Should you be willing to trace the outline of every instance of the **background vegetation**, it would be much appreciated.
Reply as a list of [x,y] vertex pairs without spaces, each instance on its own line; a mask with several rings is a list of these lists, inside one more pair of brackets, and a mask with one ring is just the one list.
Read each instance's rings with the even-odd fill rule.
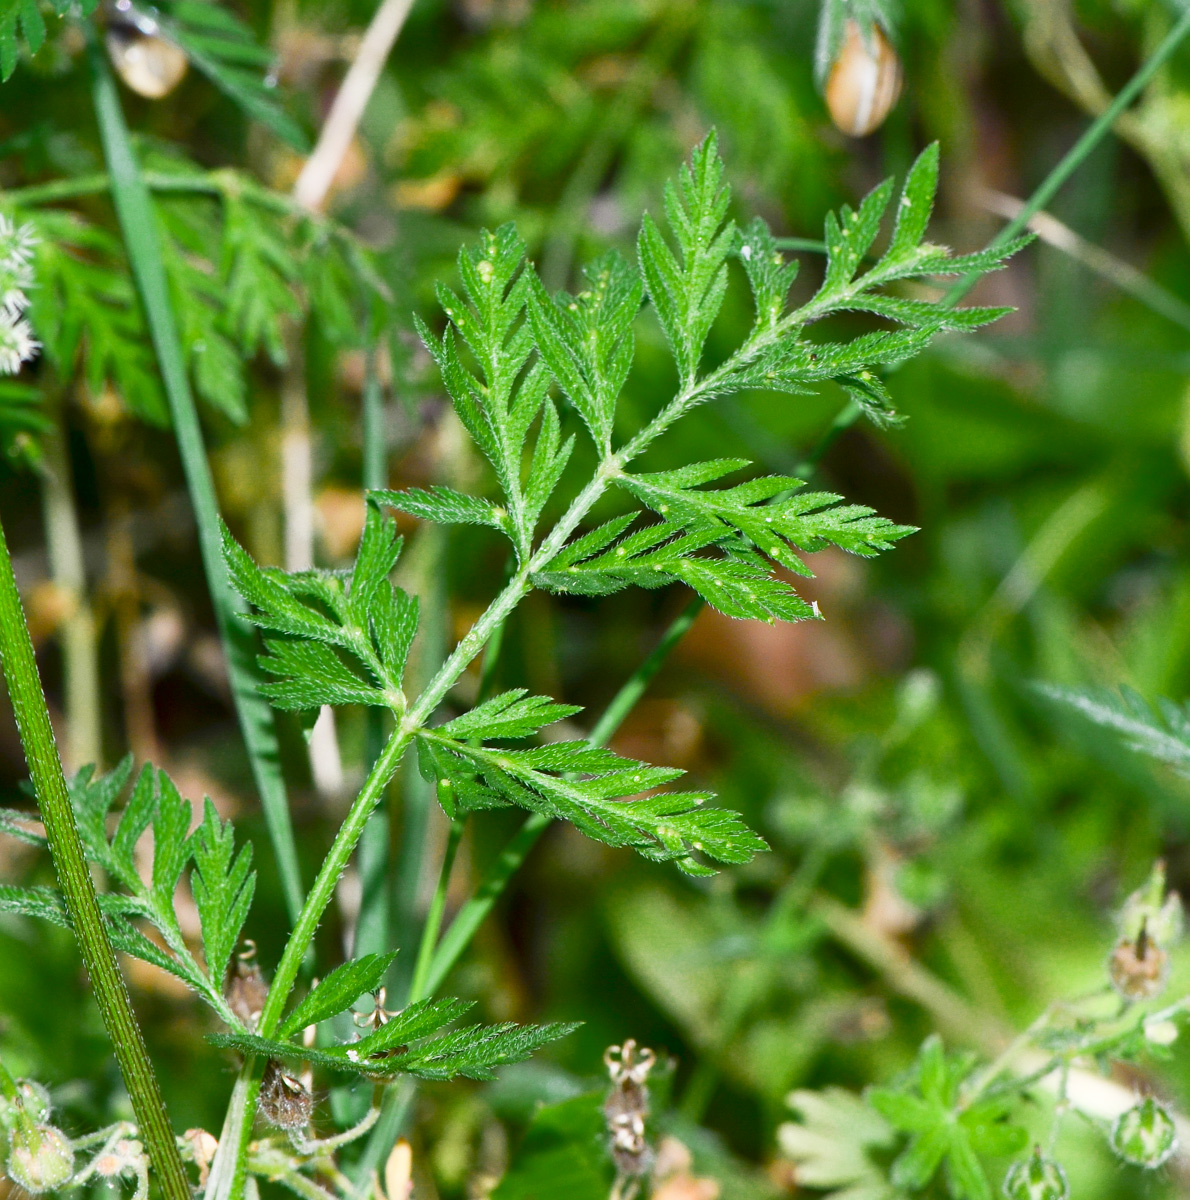
[[[1129,685],[1148,698],[1190,695],[1190,357],[1190,48],[1183,49],[1056,197],[1045,235],[972,296],[1018,310],[987,331],[946,337],[887,379],[903,426],[852,425],[828,445],[817,482],[920,532],[874,562],[829,549],[811,559],[823,622],[768,626],[703,612],[612,742],[621,753],[683,767],[768,838],[774,852],[697,882],[556,827],[541,840],[449,982],[491,1020],[583,1020],[578,1032],[495,1081],[423,1087],[410,1124],[417,1196],[485,1195],[518,1158],[534,1108],[604,1088],[603,1048],[631,1037],[668,1057],[653,1104],[725,1198],[787,1195],[800,1187],[788,1132],[791,1092],[885,1084],[910,1064],[927,1033],[985,1052],[1056,998],[1097,986],[1114,936],[1111,914],[1163,856],[1174,889],[1190,877],[1188,786],[1033,685]],[[360,529],[367,315],[390,301],[400,320],[379,354],[391,488],[482,478],[409,317],[435,313],[433,287],[480,228],[515,220],[548,284],[572,284],[576,264],[613,245],[629,252],[640,215],[706,129],[716,126],[742,214],[763,213],[779,236],[819,238],[824,214],[906,168],[927,141],[941,142],[941,191],[932,236],[965,252],[984,246],[1181,13],[1173,2],[905,0],[896,28],[905,92],[878,135],[853,141],[833,129],[812,77],[818,7],[808,0],[416,0],[331,190],[332,215],[372,251],[368,274],[313,221],[302,254],[273,243],[249,192],[163,202],[174,289],[190,291],[182,328],[223,514],[259,562],[285,562],[302,510],[283,504],[309,433],[316,560],[349,565]],[[167,767],[186,796],[207,794],[255,840],[260,881],[248,934],[274,963],[288,927],[286,903],[236,722],[175,441],[108,197],[82,188],[49,209],[29,189],[103,170],[77,32],[51,24],[49,39],[0,92],[0,205],[40,214],[44,253],[30,315],[46,353],[1,395],[10,426],[0,502],[68,766],[135,755]],[[122,1114],[127,1103],[69,933],[0,917],[0,1053],[11,1070],[49,1083],[67,1122],[87,1127]],[[679,587],[598,601],[534,594],[509,623],[494,680],[583,706],[586,729],[690,598]],[[121,95],[146,168],[235,168],[284,193],[303,159],[194,70],[162,101]],[[297,130],[315,133],[373,11],[355,0],[250,0],[235,9],[276,53],[277,92]],[[847,401],[833,386],[805,398],[751,393],[704,408],[647,457],[648,470],[732,454],[792,474]],[[132,965],[132,992],[175,1124],[217,1129],[232,1077],[203,1040],[210,1018],[163,973]],[[405,580],[449,640],[462,634],[503,580],[506,549],[479,529],[434,532],[409,518]],[[363,773],[365,719],[340,713],[341,763],[309,752],[296,721],[280,726],[302,877],[311,878]],[[448,826],[410,769],[392,796],[386,922],[408,972]],[[1180,1167],[1140,1179],[1076,1123],[1061,1146],[1075,1194],[1088,1199],[1185,1194]],[[643,319],[621,420],[632,429],[672,382],[661,332]],[[447,902],[457,906],[520,822],[500,811],[471,822]],[[332,966],[351,946],[365,885],[351,872],[318,938],[319,961]],[[1190,1061],[1177,1043],[1168,1062],[1127,1081],[1190,1107]],[[711,336],[711,356],[735,346],[752,321],[741,275]],[[15,805],[26,770],[11,720],[0,721],[0,772]],[[19,841],[0,842],[5,882],[49,878]],[[327,1120],[352,1108],[347,1093],[317,1098]],[[537,1195],[512,1173],[497,1196]],[[800,289],[814,285],[820,260],[806,253]]]

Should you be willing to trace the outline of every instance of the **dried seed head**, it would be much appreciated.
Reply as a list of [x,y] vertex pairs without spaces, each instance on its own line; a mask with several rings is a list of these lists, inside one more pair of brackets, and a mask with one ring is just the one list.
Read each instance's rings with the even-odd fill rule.
[[621,1046],[612,1046],[605,1051],[604,1058],[613,1086],[604,1104],[604,1115],[610,1139],[609,1149],[618,1171],[625,1176],[641,1176],[652,1166],[653,1154],[646,1140],[646,1122],[649,1112],[647,1077],[656,1060],[654,1053],[646,1048],[639,1048],[633,1039],[629,1039]]
[[846,23],[842,45],[827,78],[825,97],[832,119],[841,132],[853,137],[868,136],[881,125],[899,98],[902,86],[902,70],[899,57],[878,25],[873,24],[866,35],[857,22],[850,19]]
[[1008,1200],[1067,1200],[1070,1192],[1066,1175],[1060,1164],[1042,1154],[1040,1147],[1036,1147],[1030,1158],[1017,1161],[1010,1168],[1003,1183],[1003,1191]]
[[259,1104],[261,1112],[270,1123],[287,1131],[305,1128],[310,1122],[313,1105],[312,1095],[300,1079],[289,1073],[275,1060],[269,1060],[261,1084]]
[[1165,1163],[1177,1148],[1177,1132],[1172,1118],[1158,1102],[1149,1097],[1117,1118],[1111,1132],[1111,1144],[1116,1153],[1127,1162],[1137,1166],[1154,1169]]
[[69,1142],[63,1133],[51,1125],[26,1120],[17,1124],[12,1134],[9,1154],[5,1168],[10,1179],[28,1193],[37,1194],[62,1187],[74,1173],[74,1154]]
[[1148,936],[1143,924],[1135,940],[1125,939],[1118,943],[1109,959],[1109,973],[1112,985],[1121,997],[1132,1002],[1154,998],[1163,990],[1169,973],[1169,954]]

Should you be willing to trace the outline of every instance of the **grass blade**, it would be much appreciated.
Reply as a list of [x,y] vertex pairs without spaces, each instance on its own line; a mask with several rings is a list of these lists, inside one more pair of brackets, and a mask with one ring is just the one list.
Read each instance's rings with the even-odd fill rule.
[[217,501],[169,295],[149,190],[136,160],[111,71],[101,49],[92,36],[89,53],[93,79],[93,99],[110,176],[111,193],[158,360],[197,524],[204,568],[227,662],[235,705],[276,858],[291,920],[296,920],[303,899],[298,862],[272,711],[257,689],[254,664],[255,634],[235,616],[244,607],[230,587],[222,555]]

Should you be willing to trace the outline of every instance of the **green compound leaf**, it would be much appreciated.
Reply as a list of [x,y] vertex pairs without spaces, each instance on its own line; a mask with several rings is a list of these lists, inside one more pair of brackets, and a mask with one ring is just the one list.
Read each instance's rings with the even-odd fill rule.
[[341,965],[318,983],[287,1017],[278,1030],[279,1035],[284,1038],[346,1010],[363,994],[375,991],[379,987],[397,953],[393,952],[385,954],[370,954]]
[[913,527],[897,525],[875,515],[869,507],[840,504],[840,495],[818,491],[789,496],[806,485],[800,480],[785,476],[768,476],[728,488],[709,491],[697,490],[703,485],[749,465],[746,461],[725,459],[696,464],[674,471],[618,477],[617,482],[667,521],[689,525],[706,523],[743,534],[755,547],[781,565],[803,576],[812,573],[795,551],[813,552],[831,545],[868,557],[890,548],[898,540],[915,531]]
[[583,741],[561,742],[524,750],[503,750],[456,741],[433,729],[419,733],[422,772],[432,779],[449,779],[460,808],[518,806],[554,819],[567,820],[589,837],[615,847],[630,847],[656,862],[673,862],[690,875],[714,874],[695,854],[726,863],[744,863],[768,846],[731,811],[703,807],[709,793],[663,793],[629,800],[680,777],[680,770],[650,766]]
[[[825,219],[827,264],[822,285],[806,306],[786,313],[787,295],[795,273],[794,265],[785,263],[766,224],[757,218],[738,239],[737,253],[749,278],[756,309],[751,351],[741,355],[708,390],[714,394],[753,388],[805,394],[829,379],[839,384],[874,423],[887,424],[898,420],[889,393],[877,374],[878,368],[894,366],[921,352],[939,332],[972,330],[1003,317],[1010,309],[993,307],[955,308],[942,299],[929,300],[892,294],[879,289],[897,281],[997,269],[1031,239],[1019,239],[997,251],[954,257],[947,248],[923,241],[932,210],[938,175],[938,149],[936,143],[922,152],[909,173],[899,199],[891,239],[883,256],[861,273],[879,233],[893,195],[892,180],[881,182],[854,211],[848,205]],[[807,324],[846,310],[868,312],[908,328],[864,335],[845,343],[811,342],[803,336]]]
[[[430,509],[438,506],[447,519],[494,525],[509,535],[521,559],[528,557],[536,524],[569,459],[574,440],[561,438],[557,412],[547,396],[551,377],[544,362],[529,363],[535,346],[525,308],[530,292],[541,287],[524,261],[524,245],[512,224],[492,232],[482,230],[478,245],[461,250],[458,263],[465,298],[441,285],[437,297],[450,322],[439,339],[418,319],[417,329],[437,364],[460,420],[490,463],[504,497],[504,505],[483,507],[483,503],[437,488],[437,505],[422,493],[411,501],[426,515],[439,519]],[[526,479],[525,458],[529,433],[540,413],[541,421]],[[475,361],[477,372],[464,361],[465,353]],[[408,504],[391,501],[396,507],[408,508]]]
[[638,255],[648,294],[672,348],[683,385],[690,385],[695,379],[707,335],[721,307],[727,284],[726,257],[737,241],[734,222],[724,224],[730,201],[730,188],[723,182],[724,166],[718,154],[716,134],[712,133],[694,150],[689,165],[681,168],[677,184],[667,184],[664,201],[668,223],[678,243],[680,259],[674,255],[654,220],[646,214],[638,241]]
[[259,659],[262,669],[272,678],[261,689],[277,707],[296,710],[317,708],[323,704],[365,704],[403,711],[402,675],[417,626],[417,601],[388,581],[403,546],[394,522],[369,503],[355,566],[351,574],[315,570],[289,573],[273,568],[259,568],[223,525],[224,552],[233,585],[253,608],[247,619],[276,636],[265,637],[266,654]]
[[370,1078],[388,1078],[402,1073],[429,1080],[449,1080],[459,1076],[480,1080],[492,1080],[498,1066],[523,1061],[543,1046],[566,1035],[578,1027],[575,1023],[522,1026],[508,1023],[489,1026],[475,1025],[434,1037],[429,1036],[458,1019],[472,1004],[452,999],[417,1002],[360,1041],[331,1047],[309,1048],[294,1043],[238,1033],[210,1035],[208,1039],[214,1044],[283,1061],[303,1062],[335,1072],[355,1073]]
[[298,152],[308,152],[309,144],[303,129],[282,107],[269,73],[274,56],[255,41],[250,29],[220,5],[204,0],[165,0],[160,20],[163,33],[185,51],[191,62],[250,117],[260,122]]
[[204,818],[191,840],[195,867],[191,876],[191,888],[200,919],[207,971],[213,982],[223,980],[252,902],[255,885],[255,873],[251,870],[252,846],[248,842],[236,853],[232,822],[222,823],[211,801],[207,799],[204,806]]
[[[222,995],[226,970],[251,906],[254,888],[250,845],[236,853],[232,823],[221,823],[209,798],[205,801],[203,822],[190,834],[191,808],[166,773],[146,764],[137,775],[109,838],[108,829],[114,805],[132,777],[132,758],[128,755],[111,773],[97,776],[92,766],[83,767],[67,785],[85,854],[121,889],[98,894],[100,907],[107,919],[113,946],[174,975],[200,994],[229,1026],[241,1026]],[[53,888],[0,890],[0,911],[35,916],[60,924],[68,920],[63,900]],[[175,899],[186,870],[201,925],[206,970],[201,967],[185,941],[175,909]],[[150,879],[142,880],[136,849],[145,833],[151,831],[153,844]],[[26,814],[14,814],[11,823],[0,819],[0,829],[41,845],[44,841],[11,824]],[[151,940],[133,921],[151,923],[165,944]]]
[[[7,81],[15,70],[23,44],[31,54],[36,54],[45,42],[47,30],[38,0],[0,0],[0,81]],[[53,0],[52,8],[56,16],[63,17],[71,10],[70,0]],[[80,0],[79,8],[83,16],[89,16],[97,7],[97,0]]]
[[538,350],[557,383],[581,416],[598,448],[609,451],[617,400],[630,371],[634,352],[632,325],[643,299],[643,284],[638,274],[613,250],[583,269],[589,287],[573,297],[563,291],[551,299],[534,273],[529,275],[531,289],[528,304],[528,315]]
[[[737,619],[798,621],[816,616],[814,608],[795,593],[784,581],[772,577],[765,560],[734,537],[721,523],[703,519],[689,524],[665,521],[620,538],[621,534],[634,517],[619,518],[574,541],[554,558],[547,569],[532,576],[536,584],[556,592],[603,596],[630,586],[657,588],[678,581],[686,583],[715,609]],[[701,552],[714,548],[724,551],[721,557],[710,557]]]
[[959,1200],[992,1200],[992,1190],[979,1155],[999,1156],[1019,1151],[1027,1141],[1027,1131],[1006,1120],[1015,1103],[1011,1097],[998,1097],[960,1106],[958,1089],[973,1067],[969,1057],[946,1056],[941,1040],[934,1034],[922,1045],[912,1077],[902,1089],[879,1088],[868,1091],[867,1100],[892,1126],[911,1135],[909,1144],[893,1164],[891,1178],[894,1185],[915,1191],[925,1188],[944,1163],[951,1194]]

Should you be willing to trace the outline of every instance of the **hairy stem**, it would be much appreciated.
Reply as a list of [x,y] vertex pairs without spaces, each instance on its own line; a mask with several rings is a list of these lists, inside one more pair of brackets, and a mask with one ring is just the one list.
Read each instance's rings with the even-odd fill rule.
[[190,1200],[190,1190],[157,1080],[103,919],[77,827],[44,696],[4,534],[0,526],[0,660],[57,875],[87,972],[148,1152],[167,1200]]
[[257,690],[254,665],[255,636],[235,615],[245,607],[230,586],[222,555],[218,505],[171,302],[150,193],[138,166],[108,61],[91,34],[89,53],[93,79],[93,99],[110,176],[112,197],[165,386],[173,425],[199,532],[200,549],[212,603],[227,662],[234,701],[277,862],[286,901],[292,920],[300,909],[302,893],[296,849],[271,708]]

